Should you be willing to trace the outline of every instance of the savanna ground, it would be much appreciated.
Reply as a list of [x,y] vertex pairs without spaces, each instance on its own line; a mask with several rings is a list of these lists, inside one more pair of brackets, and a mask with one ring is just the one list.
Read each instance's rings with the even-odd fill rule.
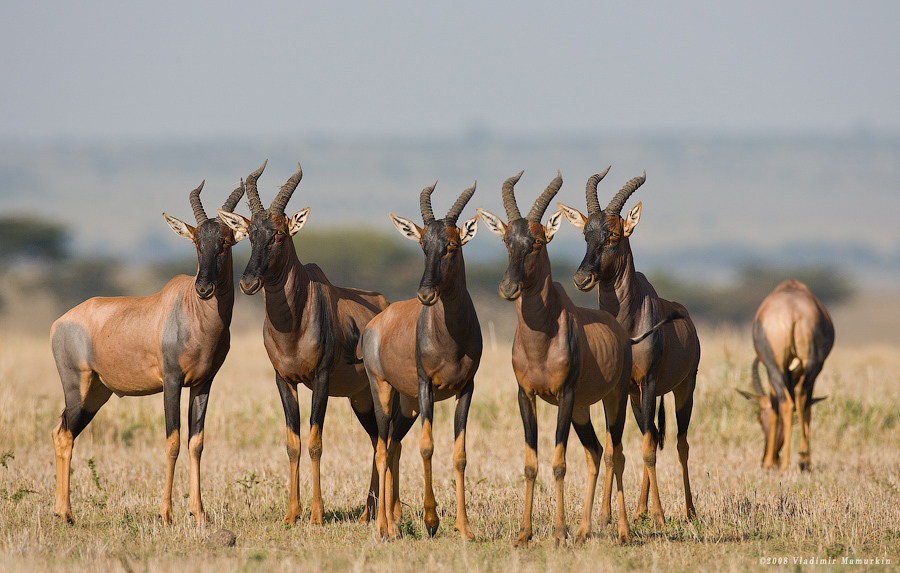
[[[67,526],[54,516],[54,459],[49,434],[64,405],[47,335],[21,336],[19,327],[0,322],[0,570],[218,571],[233,570],[502,570],[507,571],[756,570],[761,561],[835,560],[838,569],[843,558],[890,561],[889,570],[900,565],[900,339],[893,329],[900,310],[896,300],[888,308],[872,298],[834,311],[838,341],[817,384],[816,395],[830,396],[813,409],[812,473],[797,471],[798,436],[795,430],[791,468],[786,474],[759,469],[763,439],[752,407],[733,390],[748,387],[752,350],[748,328],[700,327],[703,352],[690,434],[692,483],[698,517],[685,522],[672,397],[668,396],[668,444],[658,457],[660,492],[668,521],[659,531],[646,521],[632,524],[632,543],[617,546],[613,526],[597,527],[585,546],[555,548],[552,537],[555,498],[550,465],[556,408],[539,405],[539,471],[535,505],[535,539],[526,549],[512,549],[522,513],[524,445],[509,354],[511,335],[508,325],[497,326],[493,344],[486,320],[485,352],[469,417],[467,482],[468,514],[478,541],[463,544],[454,530],[455,510],[452,467],[452,403],[436,406],[434,476],[441,524],[435,539],[424,534],[421,505],[423,486],[416,425],[407,437],[401,467],[404,538],[391,544],[376,541],[372,524],[357,524],[371,463],[370,444],[345,400],[330,401],[324,434],[323,479],[326,525],[308,526],[309,462],[306,453],[300,470],[306,515],[295,527],[280,524],[287,506],[283,415],[260,334],[261,315],[248,312],[236,321],[231,352],[213,386],[207,415],[202,490],[211,525],[199,528],[187,512],[187,448],[183,443],[176,473],[174,526],[163,526],[157,516],[164,473],[164,426],[161,396],[110,400],[74,445],[72,499],[76,525]],[[573,431],[569,442],[566,505],[571,534],[577,529],[586,477],[583,451]],[[639,433],[630,412],[625,433],[627,511],[633,517],[642,469]],[[218,527],[237,534],[236,546],[225,549],[206,542]],[[300,400],[304,418],[308,418],[309,391]],[[594,427],[603,427],[602,412],[594,407]],[[512,305],[491,310],[512,315]]]

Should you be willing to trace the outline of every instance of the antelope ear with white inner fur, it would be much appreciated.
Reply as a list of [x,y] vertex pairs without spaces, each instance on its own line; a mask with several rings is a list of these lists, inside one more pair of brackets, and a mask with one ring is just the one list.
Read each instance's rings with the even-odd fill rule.
[[423,229],[419,227],[412,221],[406,218],[390,213],[388,214],[391,221],[401,234],[410,240],[419,241],[421,240]]
[[640,201],[629,212],[625,219],[623,231],[624,236],[627,237],[633,232],[634,228],[639,222],[642,204]]
[[181,237],[192,241],[194,240],[193,233],[195,228],[187,224],[180,220],[165,213],[162,213],[167,223],[176,234]]
[[220,209],[218,209],[217,213],[219,217],[226,225],[232,229],[234,233],[235,241],[238,242],[248,237],[249,235],[249,227],[250,221],[238,214]]
[[586,223],[587,219],[581,212],[576,209],[563,204],[564,203],[557,202],[559,209],[563,214],[568,222],[569,222],[576,227],[582,229]]
[[289,222],[289,231],[290,237],[294,235],[305,225],[310,211],[309,206],[292,215]]
[[464,222],[462,227],[461,240],[461,245],[464,245],[470,240],[474,237],[477,231],[477,226],[478,216],[476,215],[469,219]]
[[493,233],[501,237],[505,237],[507,226],[499,217],[481,208],[477,208],[477,213],[484,222]]
[[545,233],[546,241],[549,243],[554,235],[559,230],[563,216],[563,212],[558,210],[549,217],[547,225],[545,227]]

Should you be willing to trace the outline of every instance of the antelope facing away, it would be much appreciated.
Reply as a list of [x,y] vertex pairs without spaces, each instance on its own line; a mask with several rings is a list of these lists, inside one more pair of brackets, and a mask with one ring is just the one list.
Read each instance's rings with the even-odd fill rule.
[[[811,470],[810,451],[810,422],[812,405],[823,399],[813,397],[814,384],[834,343],[834,327],[830,316],[822,303],[805,284],[796,280],[786,280],[776,287],[762,302],[755,315],[752,332],[756,355],[752,368],[754,392],[750,393],[739,390],[745,397],[759,405],[758,417],[765,437],[765,447],[762,463],[763,468],[773,468],[778,464],[780,452],[784,447],[784,456],[781,460],[781,469],[785,470],[789,466],[790,446],[794,409],[799,414],[801,434],[799,466],[802,472]],[[764,392],[759,379],[758,368],[760,360],[765,365],[770,383],[770,392]]]
[[[286,447],[290,465],[289,484],[289,507],[283,523],[295,523],[301,512],[299,481],[300,436],[301,426],[298,399],[298,384],[304,384],[312,390],[309,443],[313,489],[310,521],[315,524],[323,524],[324,510],[321,496],[320,463],[323,450],[322,431],[329,396],[348,397],[353,411],[371,439],[373,451],[376,443],[377,429],[372,396],[362,361],[358,359],[357,349],[360,332],[371,319],[389,304],[380,293],[332,286],[318,265],[300,263],[292,238],[304,225],[310,212],[308,207],[287,218],[284,209],[303,175],[298,163],[298,171],[286,182],[268,209],[263,209],[257,190],[257,180],[265,168],[266,162],[248,177],[246,187],[252,215],[251,221],[237,214],[219,213],[234,231],[250,238],[251,254],[239,286],[245,294],[252,295],[262,290],[265,305],[264,344],[273,367],[286,421]],[[372,476],[360,522],[373,517],[376,482],[373,453]]]
[[[611,313],[631,336],[636,336],[674,312],[682,319],[669,323],[633,348],[633,359],[629,392],[633,413],[643,435],[642,452],[644,471],[636,515],[636,520],[648,512],[648,496],[652,495],[652,520],[658,527],[664,524],[664,514],[659,497],[656,469],[656,450],[663,447],[665,431],[664,395],[670,392],[674,394],[678,429],[677,447],[682,473],[685,496],[685,518],[692,519],[695,515],[688,470],[689,447],[687,433],[691,418],[694,392],[700,356],[700,346],[696,330],[686,310],[681,304],[661,298],[644,275],[635,269],[629,238],[640,218],[641,202],[632,208],[624,219],[619,215],[627,199],[646,181],[646,174],[632,179],[614,196],[605,210],[600,209],[596,187],[608,172],[609,168],[602,173],[592,176],[586,186],[588,217],[572,207],[557,203],[567,220],[583,231],[586,244],[586,254],[573,278],[578,290],[587,291],[598,285],[599,308]],[[656,397],[659,397],[659,429],[654,423]]]
[[376,525],[381,539],[399,538],[398,524],[400,517],[398,469],[402,440],[420,412],[423,422],[419,445],[424,467],[424,520],[428,534],[434,537],[439,524],[432,484],[431,460],[434,446],[432,430],[434,402],[456,396],[456,407],[454,419],[455,443],[453,455],[457,500],[456,528],[464,540],[474,540],[465,508],[466,423],[474,385],[474,377],[482,356],[482,336],[474,306],[467,290],[462,248],[477,232],[477,216],[465,221],[461,229],[456,226],[457,219],[474,192],[474,185],[462,193],[443,220],[435,220],[431,203],[433,185],[421,191],[420,200],[424,228],[405,218],[390,214],[391,221],[403,235],[420,243],[425,255],[425,269],[415,299],[394,303],[372,320],[362,334],[362,351],[374,398],[378,426],[377,463],[380,490]]
[[[74,521],[70,506],[69,477],[74,441],[114,392],[119,396],[139,396],[163,392],[166,432],[166,475],[160,514],[166,524],[172,523],[172,493],[174,470],[180,447],[180,397],[183,386],[190,388],[189,425],[190,483],[190,511],[199,523],[206,520],[200,493],[200,461],[203,448],[204,422],[211,383],[228,353],[234,296],[231,247],[241,238],[219,220],[207,218],[200,200],[201,185],[189,194],[197,224],[196,228],[164,213],[165,219],[176,234],[193,242],[198,252],[198,270],[195,277],[181,275],[174,277],[159,293],[144,297],[99,297],[90,299],[70,310],[51,325],[51,345],[63,388],[66,404],[59,423],[51,433],[55,449],[57,490],[55,513],[70,523]],[[225,202],[221,211],[232,211],[244,192],[243,183]]]
[[609,312],[575,306],[560,285],[552,280],[550,262],[546,246],[560,226],[562,215],[559,211],[551,215],[545,227],[540,221],[549,203],[562,185],[562,177],[558,175],[535,202],[527,217],[522,218],[516,204],[513,189],[522,172],[503,183],[502,196],[509,223],[482,209],[477,212],[491,231],[504,239],[510,261],[499,287],[501,297],[516,302],[518,321],[512,352],[512,365],[519,386],[518,401],[523,422],[526,446],[525,465],[526,492],[524,513],[516,547],[531,540],[534,485],[537,474],[537,431],[536,396],[559,407],[553,464],[557,495],[555,538],[558,545],[567,537],[564,499],[564,480],[566,473],[566,449],[570,426],[574,428],[586,452],[588,476],[582,519],[575,542],[582,542],[591,535],[591,514],[602,451],[590,419],[590,405],[602,400],[606,416],[607,440],[605,490],[601,511],[601,522],[608,523],[611,511],[610,498],[614,473],[617,483],[618,519],[618,542],[629,540],[622,482],[625,460],[621,442],[632,360],[631,341],[623,328]]

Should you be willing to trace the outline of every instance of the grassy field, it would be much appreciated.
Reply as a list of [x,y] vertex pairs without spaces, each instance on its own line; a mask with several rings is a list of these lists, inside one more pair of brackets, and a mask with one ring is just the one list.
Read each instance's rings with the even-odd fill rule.
[[[830,396],[813,410],[812,473],[800,474],[796,462],[798,437],[795,431],[791,470],[785,473],[761,471],[762,437],[752,407],[733,390],[748,387],[752,350],[748,329],[701,328],[702,359],[691,429],[691,474],[698,516],[693,522],[684,521],[680,471],[674,446],[674,405],[669,395],[669,443],[658,458],[661,495],[668,523],[657,531],[647,522],[632,524],[632,543],[618,547],[613,526],[597,528],[585,546],[556,548],[551,537],[555,498],[550,467],[556,408],[539,405],[539,470],[535,509],[535,539],[527,549],[512,549],[522,511],[524,446],[509,355],[510,329],[498,326],[493,341],[486,327],[486,347],[469,418],[467,483],[469,519],[478,541],[465,545],[453,529],[455,506],[452,478],[452,403],[436,406],[434,475],[441,525],[435,539],[424,534],[421,505],[423,486],[416,425],[407,440],[401,467],[404,539],[389,544],[376,541],[372,524],[357,524],[372,457],[369,442],[345,400],[330,401],[324,432],[323,480],[326,526],[280,524],[287,505],[283,415],[258,328],[260,317],[238,322],[229,357],[213,385],[207,418],[202,490],[211,525],[199,528],[187,514],[187,448],[183,445],[175,478],[175,526],[164,527],[157,516],[164,471],[164,426],[161,395],[111,400],[76,442],[73,463],[72,500],[76,524],[69,527],[53,516],[54,460],[49,436],[64,403],[46,336],[17,336],[11,326],[0,327],[0,570],[222,571],[227,570],[502,570],[506,571],[755,570],[766,562],[805,560],[879,559],[900,565],[900,343],[894,335],[876,336],[850,311],[836,314],[838,342],[817,385],[817,394]],[[571,533],[577,528],[586,474],[583,451],[572,431],[569,445],[566,504]],[[634,512],[642,468],[639,432],[629,412],[625,435],[627,511]],[[235,548],[213,547],[207,540],[220,527],[238,535]],[[307,519],[310,488],[306,454],[300,474]],[[304,418],[308,417],[309,391],[300,400]],[[602,413],[595,409],[595,426],[602,427]]]

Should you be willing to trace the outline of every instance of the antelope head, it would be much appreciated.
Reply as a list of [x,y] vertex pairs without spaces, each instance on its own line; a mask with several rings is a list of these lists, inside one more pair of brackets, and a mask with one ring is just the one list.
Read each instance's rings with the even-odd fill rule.
[[[198,270],[195,281],[195,289],[198,296],[205,301],[214,296],[219,276],[231,247],[244,237],[239,231],[234,231],[226,225],[221,216],[213,219],[208,219],[199,197],[205,181],[190,193],[189,198],[198,225],[195,227],[165,213],[163,215],[170,228],[179,236],[192,241],[197,249],[198,259]],[[245,189],[242,181],[241,186],[232,192],[218,213],[231,213],[244,193]]]
[[620,271],[620,262],[623,255],[630,250],[628,239],[640,219],[641,203],[632,208],[624,219],[620,215],[621,210],[627,200],[646,180],[646,172],[630,180],[613,198],[605,210],[600,209],[597,193],[597,186],[611,168],[607,168],[603,173],[592,176],[586,186],[586,192],[588,215],[586,216],[574,208],[558,203],[560,209],[570,223],[583,230],[587,245],[585,257],[574,275],[574,281],[577,288],[586,292],[592,289],[599,281],[613,279]]
[[432,211],[431,196],[437,182],[424,189],[420,195],[420,206],[424,227],[420,227],[410,220],[391,213],[389,218],[402,235],[412,240],[418,241],[425,255],[425,269],[417,293],[417,298],[424,305],[433,306],[438,300],[441,290],[449,285],[452,278],[465,271],[460,266],[462,262],[462,254],[461,247],[475,236],[477,229],[477,216],[471,218],[463,223],[461,229],[456,226],[457,219],[475,191],[475,184],[463,192],[451,208],[444,219],[436,220]]
[[[755,360],[751,369],[752,383],[752,392],[736,389],[744,398],[758,406],[757,419],[761,427],[764,438],[764,455],[769,432],[770,424],[775,423],[775,444],[774,459],[777,463],[785,439],[783,419],[779,413],[780,406],[777,396],[773,393],[764,391],[761,382],[758,370],[759,361]],[[813,397],[809,402],[809,407],[818,402],[828,397]]]
[[508,251],[509,260],[508,267],[500,283],[500,295],[507,300],[516,300],[526,288],[532,285],[538,279],[537,272],[539,255],[546,252],[545,248],[559,228],[563,214],[559,210],[551,215],[546,226],[541,224],[541,220],[550,202],[562,185],[562,178],[559,172],[542,194],[537,198],[528,215],[524,218],[520,215],[514,196],[514,187],[523,172],[504,181],[502,189],[503,204],[507,214],[508,223],[504,223],[499,217],[479,208],[478,213],[489,229],[503,239]]
[[309,213],[309,206],[295,213],[289,219],[285,214],[285,206],[302,178],[302,170],[299,163],[297,171],[282,187],[268,209],[264,209],[260,200],[257,188],[257,181],[266,166],[267,160],[261,167],[249,175],[246,180],[246,189],[251,212],[250,221],[237,214],[218,211],[220,215],[230,227],[243,236],[249,236],[251,244],[251,254],[246,268],[240,280],[240,288],[245,294],[252,295],[259,291],[263,283],[263,278],[273,262],[283,257],[286,251],[285,246],[291,239],[305,224]]

